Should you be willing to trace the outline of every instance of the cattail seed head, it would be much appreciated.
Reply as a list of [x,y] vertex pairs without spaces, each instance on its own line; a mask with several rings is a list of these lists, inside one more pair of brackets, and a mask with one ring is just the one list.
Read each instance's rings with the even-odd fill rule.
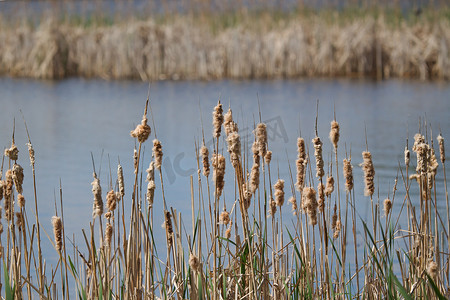
[[339,234],[341,230],[341,221],[338,219],[336,222],[336,224],[334,230],[333,238],[336,239],[339,237]]
[[297,174],[297,180],[295,185],[296,189],[300,192],[302,192],[304,185],[304,180],[305,176],[306,168],[307,161],[301,157],[296,160]]
[[224,119],[222,105],[219,100],[217,105],[218,106],[214,107],[213,114],[213,125],[214,129],[213,133],[213,137],[217,138],[220,137],[221,131],[221,127],[223,123]]
[[141,124],[137,125],[137,127],[133,130],[130,133],[131,136],[138,139],[139,143],[144,143],[148,138],[151,132],[151,129],[147,122],[148,121],[146,115],[144,115],[142,119]]
[[133,159],[134,173],[137,174],[138,170],[138,152],[135,146],[133,153]]
[[440,133],[437,138],[439,146],[440,154],[440,159],[443,164],[444,164],[445,160],[445,154],[444,139]]
[[15,186],[18,193],[22,193],[23,191],[22,187],[24,176],[23,169],[19,164],[15,163],[12,168],[12,175]]
[[247,211],[251,204],[251,200],[252,194],[249,189],[248,184],[245,184],[244,182],[243,187],[243,208]]
[[388,198],[387,197],[384,201],[384,208],[385,216],[387,217],[389,214],[392,208],[392,201]]
[[280,207],[284,204],[285,196],[284,189],[284,185],[285,181],[281,179],[277,179],[279,180],[274,184],[274,188],[275,192],[274,191],[275,197],[276,205]]
[[[119,192],[121,197],[123,197],[125,193],[124,182],[123,169],[121,165],[119,164],[118,163],[118,167],[117,174],[118,178]],[[120,200],[120,197],[117,199]]]
[[271,196],[269,204],[269,217],[270,215],[273,219],[274,218],[277,210],[277,206],[275,201]]
[[103,209],[102,192],[100,184],[100,181],[94,171],[93,175],[94,179],[92,183],[91,182],[92,187],[92,191],[94,196],[93,209],[93,218],[98,217],[96,216],[100,217],[103,213]]
[[193,271],[198,272],[200,268],[200,262],[198,257],[192,253],[190,253],[189,260],[189,265]]
[[16,161],[18,159],[18,155],[19,151],[16,145],[13,143],[9,149],[5,149],[4,154],[5,156],[9,157],[10,160]]
[[371,153],[368,151],[363,151],[362,154],[363,159],[363,163],[361,165],[364,172],[365,191],[364,192],[365,196],[372,196],[375,190],[374,185],[374,177],[375,173],[374,166],[373,166]]
[[405,149],[404,153],[405,159],[405,165],[408,166],[409,166],[410,160],[410,152],[406,146]]
[[238,132],[238,127],[236,123],[233,120],[231,108],[229,108],[227,112],[224,116],[224,120],[223,125],[227,136],[234,132]]
[[436,262],[432,261],[430,261],[427,266],[427,273],[434,279],[436,279],[438,274],[438,266]]
[[324,186],[320,181],[317,188],[318,192],[318,210],[321,214],[322,213],[324,212],[325,204],[325,199]]
[[219,154],[213,154],[212,158],[213,174],[213,181],[214,181],[216,185],[217,194],[219,197],[222,193],[224,187],[225,181],[224,182],[225,169],[226,161],[223,155]]
[[225,234],[225,238],[230,239],[231,237],[231,225],[226,229]]
[[109,223],[106,224],[105,235],[105,244],[106,248],[111,248],[111,243],[113,231],[113,226]]
[[267,128],[266,124],[262,123],[259,123],[256,127],[255,131],[254,131],[257,143],[258,143],[259,154],[262,158],[265,157],[267,150]]
[[302,208],[308,215],[310,219],[310,224],[314,225],[313,226],[317,224],[317,212],[318,204],[316,198],[316,192],[313,187],[306,187],[303,189],[302,196]]
[[30,162],[31,166],[34,166],[35,162],[35,152],[31,143],[27,143],[26,145],[27,145],[29,153]]
[[55,242],[55,247],[58,252],[61,251],[62,247],[62,222],[60,217],[54,216],[52,218],[52,223],[54,236]]
[[297,140],[297,144],[298,158],[303,158],[301,159],[306,160],[306,151],[305,142],[303,138],[299,137]]
[[253,195],[255,193],[259,186],[260,180],[259,181],[260,174],[259,167],[259,156],[256,156],[258,159],[254,159],[250,175],[249,186],[250,191]]
[[334,211],[332,217],[331,227],[334,231],[335,230],[337,222],[338,217],[337,214],[337,206],[335,203],[334,207]]
[[163,154],[161,142],[157,139],[154,139],[153,142],[153,154],[155,161],[155,166],[158,170],[162,170],[161,169]]
[[240,137],[238,133],[236,132],[231,132],[228,136],[226,140],[228,144],[228,148],[227,149],[230,154],[230,160],[233,167],[236,168],[238,167],[240,163],[241,153],[241,146]]
[[149,168],[146,170],[147,174],[146,181],[148,182],[147,189],[146,198],[149,210],[151,207],[152,209],[154,199],[154,195],[156,187],[156,185],[154,179],[154,161],[151,161],[149,165]]
[[219,223],[224,225],[228,225],[230,222],[230,218],[229,213],[225,210],[220,214],[219,219]]
[[116,208],[116,204],[117,200],[116,197],[116,193],[112,190],[111,190],[107,193],[106,200],[106,205],[109,211],[114,211]]
[[105,219],[110,220],[112,216],[112,215],[111,211],[109,211],[104,214],[105,218]]
[[351,158],[347,159],[344,159],[343,162],[343,174],[346,181],[345,186],[347,191],[350,192],[353,188],[353,168],[351,164]]
[[3,198],[4,191],[6,186],[6,181],[2,180],[1,181],[2,175],[0,171],[0,200],[4,199]]
[[173,242],[173,229],[171,219],[171,215],[169,211],[165,210],[165,224],[167,244],[168,247],[171,247]]
[[296,198],[292,196],[288,201],[288,202],[292,204],[292,212],[295,217],[297,214],[297,203]]
[[203,175],[206,177],[208,177],[210,173],[209,156],[209,151],[207,147],[203,144],[203,145],[200,150],[202,156],[203,168]]
[[268,150],[266,153],[266,155],[264,157],[266,164],[270,164],[272,157],[272,151]]
[[329,135],[330,140],[332,143],[335,149],[336,150],[338,146],[339,136],[340,138],[339,129],[339,125],[337,121],[333,120],[331,123],[331,129]]
[[325,192],[325,195],[328,197],[333,193],[334,189],[334,179],[331,175],[327,177]]
[[25,205],[25,199],[23,195],[22,194],[18,194],[17,197],[17,201],[20,208],[23,208]]
[[19,231],[20,232],[21,232],[23,228],[24,220],[22,212],[17,212],[16,215],[16,225]]
[[319,137],[316,137],[312,140],[315,151],[314,156],[315,154],[316,164],[316,177],[320,178],[324,176],[324,164],[322,154],[322,143]]

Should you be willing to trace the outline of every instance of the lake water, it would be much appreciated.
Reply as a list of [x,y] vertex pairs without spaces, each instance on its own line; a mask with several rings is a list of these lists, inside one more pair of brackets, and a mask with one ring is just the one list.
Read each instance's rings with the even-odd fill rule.
[[[339,148],[340,173],[345,150],[352,153],[357,209],[362,218],[368,218],[370,202],[363,195],[362,171],[358,165],[362,162],[361,152],[365,149],[365,129],[376,172],[376,192],[381,200],[391,195],[399,164],[404,165],[403,151],[408,137],[410,149],[420,121],[426,120],[432,129],[434,142],[440,128],[444,137],[448,139],[450,131],[450,87],[448,83],[392,80],[379,82],[351,79],[306,79],[302,80],[183,82],[155,82],[150,84],[150,98],[158,139],[162,142],[164,154],[163,168],[166,202],[182,213],[189,233],[190,223],[190,176],[194,175],[195,183],[197,167],[194,150],[194,141],[201,138],[202,118],[207,143],[212,138],[211,112],[220,96],[226,110],[231,105],[234,117],[239,125],[243,142],[253,139],[252,127],[259,119],[258,98],[262,120],[267,122],[269,129],[269,148],[273,151],[272,180],[277,173],[286,181],[286,196],[290,198],[288,158],[292,169],[295,170],[296,140],[300,132],[307,142],[311,156],[317,99],[319,103],[318,133],[324,143],[325,166],[330,160],[332,149],[328,137],[334,106],[337,120],[341,125]],[[16,126],[15,139],[20,151],[19,162],[25,169],[24,192],[28,208],[33,207],[32,181],[26,145],[27,139],[20,110],[26,119],[36,154],[37,188],[41,222],[47,232],[51,232],[50,218],[55,214],[55,199],[59,199],[59,186],[61,180],[64,206],[66,236],[82,240],[81,228],[88,229],[92,218],[92,173],[91,152],[105,193],[108,189],[110,167],[115,181],[118,157],[124,167],[126,187],[125,205],[129,209],[133,178],[133,150],[135,142],[129,133],[141,119],[147,95],[148,84],[143,82],[70,79],[59,81],[41,81],[0,78],[0,147],[10,147],[14,118]],[[445,217],[445,201],[441,169],[437,178],[439,209]],[[400,178],[393,209],[398,212],[406,191]],[[144,167],[148,166],[152,144],[145,142]],[[154,211],[162,211],[158,179]],[[44,234],[45,253],[55,253]],[[232,182],[232,167],[228,163],[226,181]],[[164,240],[164,228],[156,233],[158,239]],[[155,214],[155,224],[162,223],[161,214]],[[231,205],[232,189],[225,194]],[[411,163],[415,167],[415,156],[412,152]],[[341,192],[344,197],[342,174],[341,179]],[[290,209],[284,208],[288,218]],[[152,130],[152,140],[155,131],[151,123]]]

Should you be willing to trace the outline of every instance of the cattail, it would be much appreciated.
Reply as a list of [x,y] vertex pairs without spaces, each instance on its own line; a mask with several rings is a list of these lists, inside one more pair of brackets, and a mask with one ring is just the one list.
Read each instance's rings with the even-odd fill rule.
[[296,161],[297,173],[297,180],[295,185],[298,191],[301,192],[302,192],[304,184],[305,173],[306,169],[306,164],[307,164],[306,160],[302,158],[298,158]]
[[277,206],[275,201],[271,196],[269,203],[269,216],[274,217],[275,217],[276,212],[277,210]]
[[224,120],[223,125],[227,136],[234,132],[238,132],[238,128],[237,124],[233,121],[231,108],[229,108],[227,112],[224,116]]
[[333,193],[334,189],[334,179],[331,175],[327,177],[325,192],[325,195],[328,197]]
[[114,211],[116,208],[116,204],[117,200],[116,197],[116,193],[112,190],[111,190],[107,193],[106,200],[106,205],[109,211]]
[[317,210],[318,204],[316,198],[316,191],[311,187],[306,187],[303,189],[302,198],[302,208],[308,215],[310,219],[310,224],[314,225],[313,226],[317,224]]
[[13,179],[12,170],[8,169],[5,175],[5,179],[6,185],[4,188],[4,196],[5,200],[4,205],[5,213],[5,217],[7,221],[11,221],[14,215],[14,206],[12,202],[13,186]]
[[171,219],[171,215],[169,211],[165,210],[165,226],[166,232],[167,246],[170,247],[172,246],[173,240],[173,231]]
[[445,161],[445,154],[444,139],[440,133],[437,138],[439,146],[440,154],[440,159],[442,163],[443,165]]
[[388,198],[387,197],[384,201],[384,208],[385,216],[387,217],[389,214],[392,208],[392,201]]
[[278,181],[274,184],[274,188],[275,192],[274,191],[275,197],[275,201],[277,206],[281,207],[284,203],[285,198],[284,187],[284,180],[280,179],[278,179]]
[[270,164],[272,157],[272,151],[268,150],[265,155],[264,157],[266,164]]
[[213,154],[212,158],[213,174],[213,181],[215,182],[217,191],[217,195],[220,197],[222,193],[222,191],[224,187],[225,181],[224,183],[225,168],[226,162],[224,157],[220,154]]
[[248,184],[245,184],[244,182],[243,187],[243,208],[247,211],[251,204],[251,200],[252,194],[249,189]]
[[136,148],[135,146],[133,153],[133,161],[134,169],[134,173],[137,174],[138,170],[138,153]]
[[231,225],[226,229],[225,233],[225,237],[226,239],[230,239],[231,237]]
[[287,201],[292,204],[292,211],[294,216],[298,215],[297,214],[297,202],[295,197],[293,196]]
[[109,211],[104,214],[105,218],[105,219],[110,220],[112,216],[112,215],[111,211]]
[[100,180],[97,177],[96,173],[94,171],[93,175],[94,179],[92,183],[91,182],[92,187],[92,191],[94,196],[93,209],[93,218],[98,217],[96,216],[100,217],[103,213],[103,204],[101,192],[102,194],[102,192],[100,184]]
[[434,176],[436,175],[438,166],[437,158],[436,157],[434,148],[430,147],[429,146],[428,159],[428,163],[427,161],[428,168],[428,172],[430,173]]
[[4,190],[6,186],[6,181],[5,181],[1,179],[2,177],[2,172],[0,172],[0,200],[4,199],[3,198]]
[[203,145],[200,150],[202,156],[203,168],[203,175],[206,177],[208,177],[210,173],[209,156],[209,151],[207,147],[203,144]]
[[18,193],[22,193],[23,191],[22,187],[24,176],[23,169],[19,164],[15,163],[12,168],[12,173],[13,179],[16,189]]
[[410,160],[410,152],[406,146],[404,151],[405,161],[405,165],[408,166],[409,166]]
[[228,145],[227,149],[230,154],[230,160],[233,167],[236,168],[238,167],[240,163],[241,153],[241,146],[240,137],[238,133],[236,132],[231,132],[228,136],[226,140]]
[[299,137],[297,140],[297,144],[298,158],[303,158],[301,159],[306,160],[306,151],[305,142],[303,138]]
[[154,139],[153,142],[153,154],[155,161],[155,167],[159,170],[161,170],[162,160],[163,155],[161,142],[157,139]]
[[[118,178],[119,192],[121,197],[124,197],[125,192],[124,183],[123,169],[121,165],[119,164],[118,163],[118,167],[117,174]],[[118,202],[120,199],[120,197],[118,197]]]
[[55,247],[58,252],[61,251],[62,247],[62,222],[60,217],[54,216],[53,215],[52,220],[53,230],[55,242]]
[[331,141],[333,145],[335,150],[336,150],[338,146],[339,136],[340,138],[339,129],[339,125],[337,121],[333,120],[331,123],[331,129],[329,135],[330,141]]
[[347,191],[350,192],[353,188],[353,168],[351,164],[351,158],[347,159],[344,159],[343,162],[343,174],[346,181],[345,186]]
[[375,188],[374,187],[374,177],[375,173],[374,166],[373,166],[371,153],[368,151],[363,151],[362,154],[363,159],[363,163],[361,165],[364,172],[365,191],[364,192],[365,196],[372,196],[374,192]]
[[436,262],[432,261],[430,261],[427,266],[427,272],[431,278],[436,279],[438,274],[438,266]]
[[316,160],[316,177],[320,178],[324,176],[324,164],[322,154],[322,143],[319,137],[315,137],[312,141],[313,142],[313,146],[315,150],[315,153],[314,153]]
[[151,161],[149,165],[149,168],[145,171],[147,172],[147,176],[146,179],[148,183],[147,187],[147,191],[146,196],[148,207],[149,209],[152,208],[154,199],[154,194],[156,186],[155,184],[154,177],[154,161]]
[[16,145],[13,143],[9,149],[5,149],[4,154],[5,156],[9,157],[10,160],[12,160],[16,161],[18,159],[18,155],[19,151]]
[[336,222],[335,228],[334,231],[333,238],[336,239],[339,237],[339,234],[341,230],[341,221],[338,219]]
[[19,231],[21,232],[23,228],[24,221],[22,212],[17,212],[16,215],[16,225]]
[[22,194],[18,194],[17,197],[18,204],[20,208],[23,208],[25,205],[25,199],[23,195]]
[[428,155],[428,145],[424,143],[420,143],[420,144],[415,145],[414,150],[416,152],[417,160],[416,172],[421,175],[425,175],[427,173],[428,167],[427,163],[428,161],[427,157]]
[[111,243],[113,231],[113,226],[109,223],[106,224],[105,235],[105,239],[104,239],[106,247],[109,248],[111,248]]
[[337,206],[335,203],[334,207],[334,211],[332,217],[331,227],[334,231],[335,230],[337,223],[338,216],[337,215]]
[[196,272],[198,272],[200,268],[200,263],[199,258],[192,253],[190,253],[189,260],[189,264],[190,268]]
[[228,225],[230,222],[230,218],[229,213],[225,210],[220,214],[219,219],[219,223],[224,225]]
[[31,166],[34,166],[35,162],[35,152],[31,143],[27,143],[26,145],[27,145],[29,153],[30,162]]
[[262,123],[259,123],[256,127],[255,131],[254,131],[257,143],[258,143],[259,154],[262,158],[265,157],[267,150],[267,128],[266,124]]
[[325,204],[325,199],[324,186],[320,181],[317,188],[318,192],[318,209],[320,213],[322,213],[324,212]]
[[260,178],[259,165],[260,164],[255,161],[254,162],[251,171],[250,175],[249,186],[250,191],[253,195],[255,193],[259,186],[259,181],[260,183],[259,176]]
[[148,121],[146,115],[144,115],[142,119],[141,124],[137,125],[137,127],[133,130],[130,133],[131,136],[138,139],[139,143],[144,143],[148,138],[151,132],[151,129],[147,122]]
[[218,138],[220,137],[221,131],[221,127],[223,123],[224,120],[223,113],[222,105],[219,100],[217,105],[218,106],[214,107],[213,114],[213,125],[214,129],[213,133],[213,137]]

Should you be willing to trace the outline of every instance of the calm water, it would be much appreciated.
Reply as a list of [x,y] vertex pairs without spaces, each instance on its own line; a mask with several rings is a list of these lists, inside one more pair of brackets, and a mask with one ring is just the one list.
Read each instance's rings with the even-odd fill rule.
[[[366,126],[369,149],[372,153],[376,172],[376,186],[381,201],[391,193],[399,162],[403,165],[403,152],[408,135],[412,146],[412,139],[418,128],[420,119],[425,119],[432,126],[434,139],[441,127],[443,136],[449,141],[450,125],[450,87],[447,83],[391,80],[383,82],[315,79],[310,80],[187,82],[152,82],[150,98],[158,137],[162,142],[164,154],[163,172],[167,204],[182,212],[187,228],[190,228],[190,193],[189,176],[196,174],[197,168],[194,151],[194,140],[201,138],[201,118],[203,118],[206,140],[211,141],[211,111],[220,96],[225,108],[231,105],[235,118],[238,122],[243,140],[252,139],[251,128],[259,120],[258,96],[263,120],[269,124],[269,147],[274,153],[272,167],[278,168],[279,176],[289,182],[287,155],[293,169],[296,152],[296,140],[300,131],[311,149],[316,111],[316,100],[320,99],[318,132],[324,143],[324,154],[326,166],[331,157],[331,147],[327,137],[335,105],[336,115],[341,127],[339,158],[341,165],[345,150],[352,153],[354,170],[357,210],[363,218],[368,217],[369,201],[363,195],[362,173],[358,165],[362,161],[361,151],[365,149],[364,130]],[[9,147],[15,118],[16,126],[16,143],[19,148],[19,163],[25,167],[24,195],[31,207],[32,183],[26,144],[27,140],[20,109],[25,117],[36,153],[36,166],[40,217],[47,232],[51,231],[50,219],[55,213],[55,199],[59,199],[59,186],[61,180],[67,236],[82,240],[81,228],[87,229],[92,218],[92,194],[91,190],[92,172],[91,153],[93,154],[104,192],[108,189],[110,167],[115,181],[118,157],[124,168],[126,185],[126,207],[130,206],[131,185],[133,180],[132,158],[135,142],[128,134],[141,119],[149,85],[139,82],[72,79],[54,82],[1,78],[0,86],[0,146]],[[398,212],[405,193],[400,178],[394,207]],[[148,166],[152,146],[148,141],[145,145],[144,168]],[[438,181],[438,197],[443,200],[443,179],[440,171]],[[160,192],[156,192],[155,211],[162,211]],[[231,205],[232,190],[224,192]],[[439,205],[444,215],[446,205],[443,201]],[[231,174],[232,165],[227,165],[227,176]],[[155,224],[163,222],[157,213]],[[52,253],[49,243],[45,241],[48,252]],[[162,240],[165,231],[161,228],[159,233]],[[410,160],[415,166],[415,154]],[[226,177],[230,184],[233,177]]]

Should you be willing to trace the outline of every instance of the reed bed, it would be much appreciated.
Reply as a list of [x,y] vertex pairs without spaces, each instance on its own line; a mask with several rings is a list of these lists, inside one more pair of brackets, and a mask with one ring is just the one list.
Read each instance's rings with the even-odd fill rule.
[[[166,199],[161,164],[164,151],[164,137],[157,138],[155,124],[151,128],[148,122],[151,110],[147,99],[142,120],[129,135],[136,140],[133,158],[135,170],[124,170],[119,161],[116,176],[110,170],[108,180],[100,181],[93,159],[93,218],[76,242],[65,235],[62,193],[55,202],[56,214],[49,220],[40,220],[35,182],[35,153],[29,136],[28,150],[34,186],[23,186],[23,170],[27,157],[16,146],[13,133],[10,147],[4,150],[0,175],[3,219],[0,225],[0,244],[3,274],[0,278],[3,298],[82,299],[363,299],[444,299],[450,296],[449,258],[450,246],[448,236],[450,229],[443,134],[434,135],[425,124],[415,136],[412,151],[417,154],[417,167],[413,168],[408,145],[405,152],[405,164],[399,164],[393,191],[374,193],[376,167],[368,146],[362,150],[364,178],[353,177],[352,151],[346,152],[344,161],[338,161],[338,147],[349,133],[341,132],[336,118],[332,121],[328,140],[320,137],[317,126],[314,139],[309,142],[301,137],[291,147],[298,151],[294,175],[289,168],[289,177],[280,178],[267,137],[267,126],[262,121],[254,125],[254,142],[250,153],[241,142],[238,123],[233,119],[231,107],[225,115],[220,101],[212,110],[213,133],[203,133],[202,142],[194,142],[199,176],[190,178],[192,216],[183,215],[174,207],[180,199]],[[49,267],[42,254],[41,239],[51,240],[58,263]],[[153,222],[155,214],[164,214],[165,246],[156,245],[159,224]],[[362,219],[356,208],[355,198],[366,202],[373,209],[369,220]],[[144,148],[154,136],[152,156],[144,159]],[[365,185],[365,195],[355,195],[354,184]],[[23,199],[23,189],[34,189],[34,199]],[[204,138],[212,135],[214,143],[209,149],[205,146]],[[444,172],[444,184],[436,184],[437,172]],[[124,182],[124,172],[133,174],[134,182]],[[324,154],[322,146],[327,142],[334,153]],[[233,174],[230,181],[224,181],[225,173]],[[398,224],[401,218],[407,225],[407,230]],[[410,192],[414,184],[419,188],[417,193]],[[446,204],[446,211],[437,209],[442,203]],[[146,164],[146,183],[142,178]],[[401,208],[393,210],[395,202]],[[356,228],[364,228],[359,234]]]
[[132,18],[107,24],[102,23],[90,25],[60,21],[54,17],[49,17],[34,25],[20,21],[9,27],[5,20],[0,27],[0,74],[17,77],[46,78],[56,79],[74,76],[119,79],[129,78],[145,80],[183,79],[197,79],[206,80],[228,78],[292,78],[310,76],[353,76],[378,78],[403,77],[426,79],[450,79],[450,20],[436,13],[436,18],[417,17],[414,22],[398,17],[393,22],[387,14],[365,14],[357,17],[339,18],[332,15],[288,14],[282,16],[261,13],[235,16],[174,15],[165,19],[154,17],[142,20]]

